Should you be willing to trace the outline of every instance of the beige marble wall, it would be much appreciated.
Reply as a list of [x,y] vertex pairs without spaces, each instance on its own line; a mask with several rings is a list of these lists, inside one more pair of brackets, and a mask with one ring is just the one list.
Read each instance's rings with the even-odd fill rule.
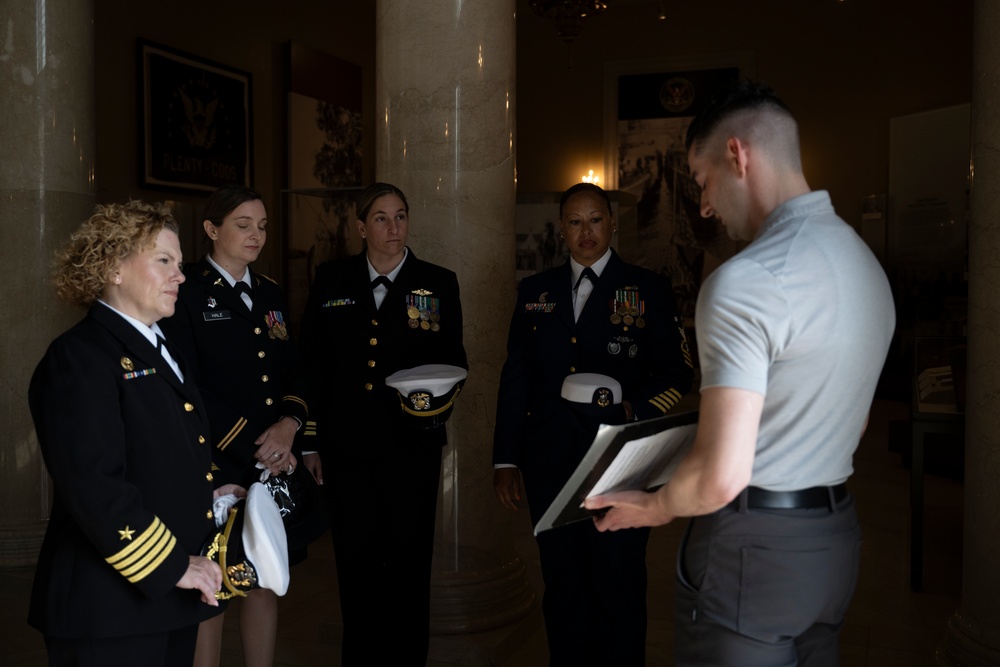
[[378,0],[376,12],[376,178],[396,184],[406,193],[411,207],[410,244],[417,256],[457,271],[462,293],[465,343],[470,363],[469,377],[449,425],[449,444],[445,453],[436,549],[432,626],[436,633],[463,632],[501,625],[525,613],[533,597],[524,580],[523,567],[512,548],[510,513],[497,503],[492,487],[492,440],[499,373],[505,357],[506,334],[515,295],[514,262],[515,158],[515,19],[514,0],[481,2]]
[[0,508],[0,566],[33,565],[50,506],[49,480],[41,459],[27,405],[27,391],[31,373],[50,341],[80,317],[81,313],[57,303],[47,276],[53,252],[89,214],[94,204],[94,92],[92,3],[87,0],[6,0],[0,7],[0,87],[4,104],[0,119],[0,261],[4,287],[0,295],[0,309],[5,315],[0,345],[0,425]]
[[1000,665],[1000,490],[1000,223],[1000,69],[1000,44],[995,37],[1000,29],[1000,4],[993,0],[976,0],[973,33],[972,154],[974,172],[969,230],[969,314],[963,572],[962,601],[950,620],[944,644],[937,656],[937,665],[969,666]]

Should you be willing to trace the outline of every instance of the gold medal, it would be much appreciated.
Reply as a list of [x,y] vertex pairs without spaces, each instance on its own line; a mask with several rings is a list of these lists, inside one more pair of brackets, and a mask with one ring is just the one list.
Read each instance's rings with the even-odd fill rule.
[[431,322],[436,323],[440,321],[440,314],[435,311],[436,312],[431,312],[430,317]]
[[618,306],[617,311],[616,311],[619,316],[624,316],[629,313],[628,312],[628,307],[624,304],[622,304]]
[[418,328],[420,324],[419,320],[415,318],[410,318],[408,322],[409,327],[414,329]]
[[416,319],[420,316],[420,311],[414,306],[409,306],[407,310],[408,317],[412,319]]
[[130,372],[134,370],[134,365],[131,359],[123,356],[120,361],[120,363],[123,369]]
[[639,310],[637,306],[632,306],[629,311],[629,315],[635,316],[639,314]]
[[643,328],[645,325],[644,318],[640,317],[639,317],[635,319],[635,326],[639,328]]
[[610,320],[612,324],[617,325],[621,323],[622,321],[622,317],[616,312],[610,316]]
[[634,318],[630,315],[625,315],[623,319],[624,323],[627,325],[632,325],[634,321]]
[[288,335],[287,330],[283,322],[277,322],[269,328],[268,334],[271,339],[276,339],[284,341],[288,340]]
[[430,324],[427,320],[422,320],[419,325],[421,329],[425,330],[425,331],[430,329]]

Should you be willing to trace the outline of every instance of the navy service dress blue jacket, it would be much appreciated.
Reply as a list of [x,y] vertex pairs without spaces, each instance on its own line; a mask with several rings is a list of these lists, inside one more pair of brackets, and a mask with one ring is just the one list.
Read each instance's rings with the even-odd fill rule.
[[28,622],[49,637],[69,639],[121,637],[163,632],[196,624],[223,610],[200,602],[200,592],[175,587],[215,526],[212,511],[213,490],[209,430],[205,409],[194,382],[189,379],[182,383],[154,346],[126,320],[103,304],[95,304],[81,322],[55,340],[36,369],[29,388],[29,403],[40,446],[54,489],[53,507],[37,565]]
[[[662,416],[690,390],[693,378],[693,365],[668,278],[623,261],[614,251],[578,319],[575,323],[570,263],[522,279],[508,337],[508,356],[501,373],[494,441],[493,464],[516,464],[526,477],[533,520],[537,521],[571,475],[594,439],[598,424],[581,418],[560,395],[563,380],[572,373],[598,373],[613,377],[621,384],[623,399],[629,401],[638,420]],[[625,409],[611,405],[605,424],[623,423]]]

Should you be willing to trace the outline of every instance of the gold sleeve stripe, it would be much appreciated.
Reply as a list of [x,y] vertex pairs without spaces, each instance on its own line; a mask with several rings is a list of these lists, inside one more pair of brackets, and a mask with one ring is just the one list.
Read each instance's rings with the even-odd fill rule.
[[231,443],[247,423],[246,419],[241,417],[225,437],[216,445],[218,449],[225,450]]
[[681,394],[672,388],[664,392],[663,392],[648,401],[663,412],[667,411],[677,403],[681,398]]
[[681,349],[683,358],[685,362],[689,367],[693,368],[693,361],[689,346],[687,341],[683,334],[683,327],[681,330],[682,334]]
[[158,541],[150,547],[142,559],[125,569],[119,568],[120,573],[133,583],[144,578],[154,570],[159,565],[176,543],[176,539],[169,531],[165,531]]
[[137,536],[124,548],[118,552],[106,558],[107,562],[120,570],[119,564],[126,566],[132,560],[137,557],[148,548],[148,542],[158,539],[158,534],[166,529],[158,517],[154,517],[154,521],[142,533]]
[[303,430],[303,436],[316,436],[317,432],[316,422],[311,420],[307,420],[305,424],[305,428]]
[[146,568],[132,576],[128,577],[128,581],[135,583],[141,580],[157,569],[167,557],[173,549],[176,543],[176,539],[171,533],[169,541],[160,552],[159,554]]
[[289,401],[297,403],[301,405],[305,409],[308,415],[308,407],[305,401],[301,398],[297,396],[289,395],[283,397],[281,401]]
[[139,537],[134,540],[124,549],[105,560],[110,564],[132,583],[140,581],[154,571],[165,560],[176,544],[176,539],[157,517],[153,522]]

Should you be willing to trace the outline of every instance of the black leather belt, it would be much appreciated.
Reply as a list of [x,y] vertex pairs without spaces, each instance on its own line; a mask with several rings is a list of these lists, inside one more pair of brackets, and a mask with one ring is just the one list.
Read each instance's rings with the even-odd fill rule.
[[804,509],[827,508],[833,510],[834,506],[846,498],[848,494],[845,483],[830,487],[815,487],[791,491],[772,491],[754,487],[748,487],[730,503],[730,508],[739,509],[742,497],[746,495],[746,508],[751,509]]

